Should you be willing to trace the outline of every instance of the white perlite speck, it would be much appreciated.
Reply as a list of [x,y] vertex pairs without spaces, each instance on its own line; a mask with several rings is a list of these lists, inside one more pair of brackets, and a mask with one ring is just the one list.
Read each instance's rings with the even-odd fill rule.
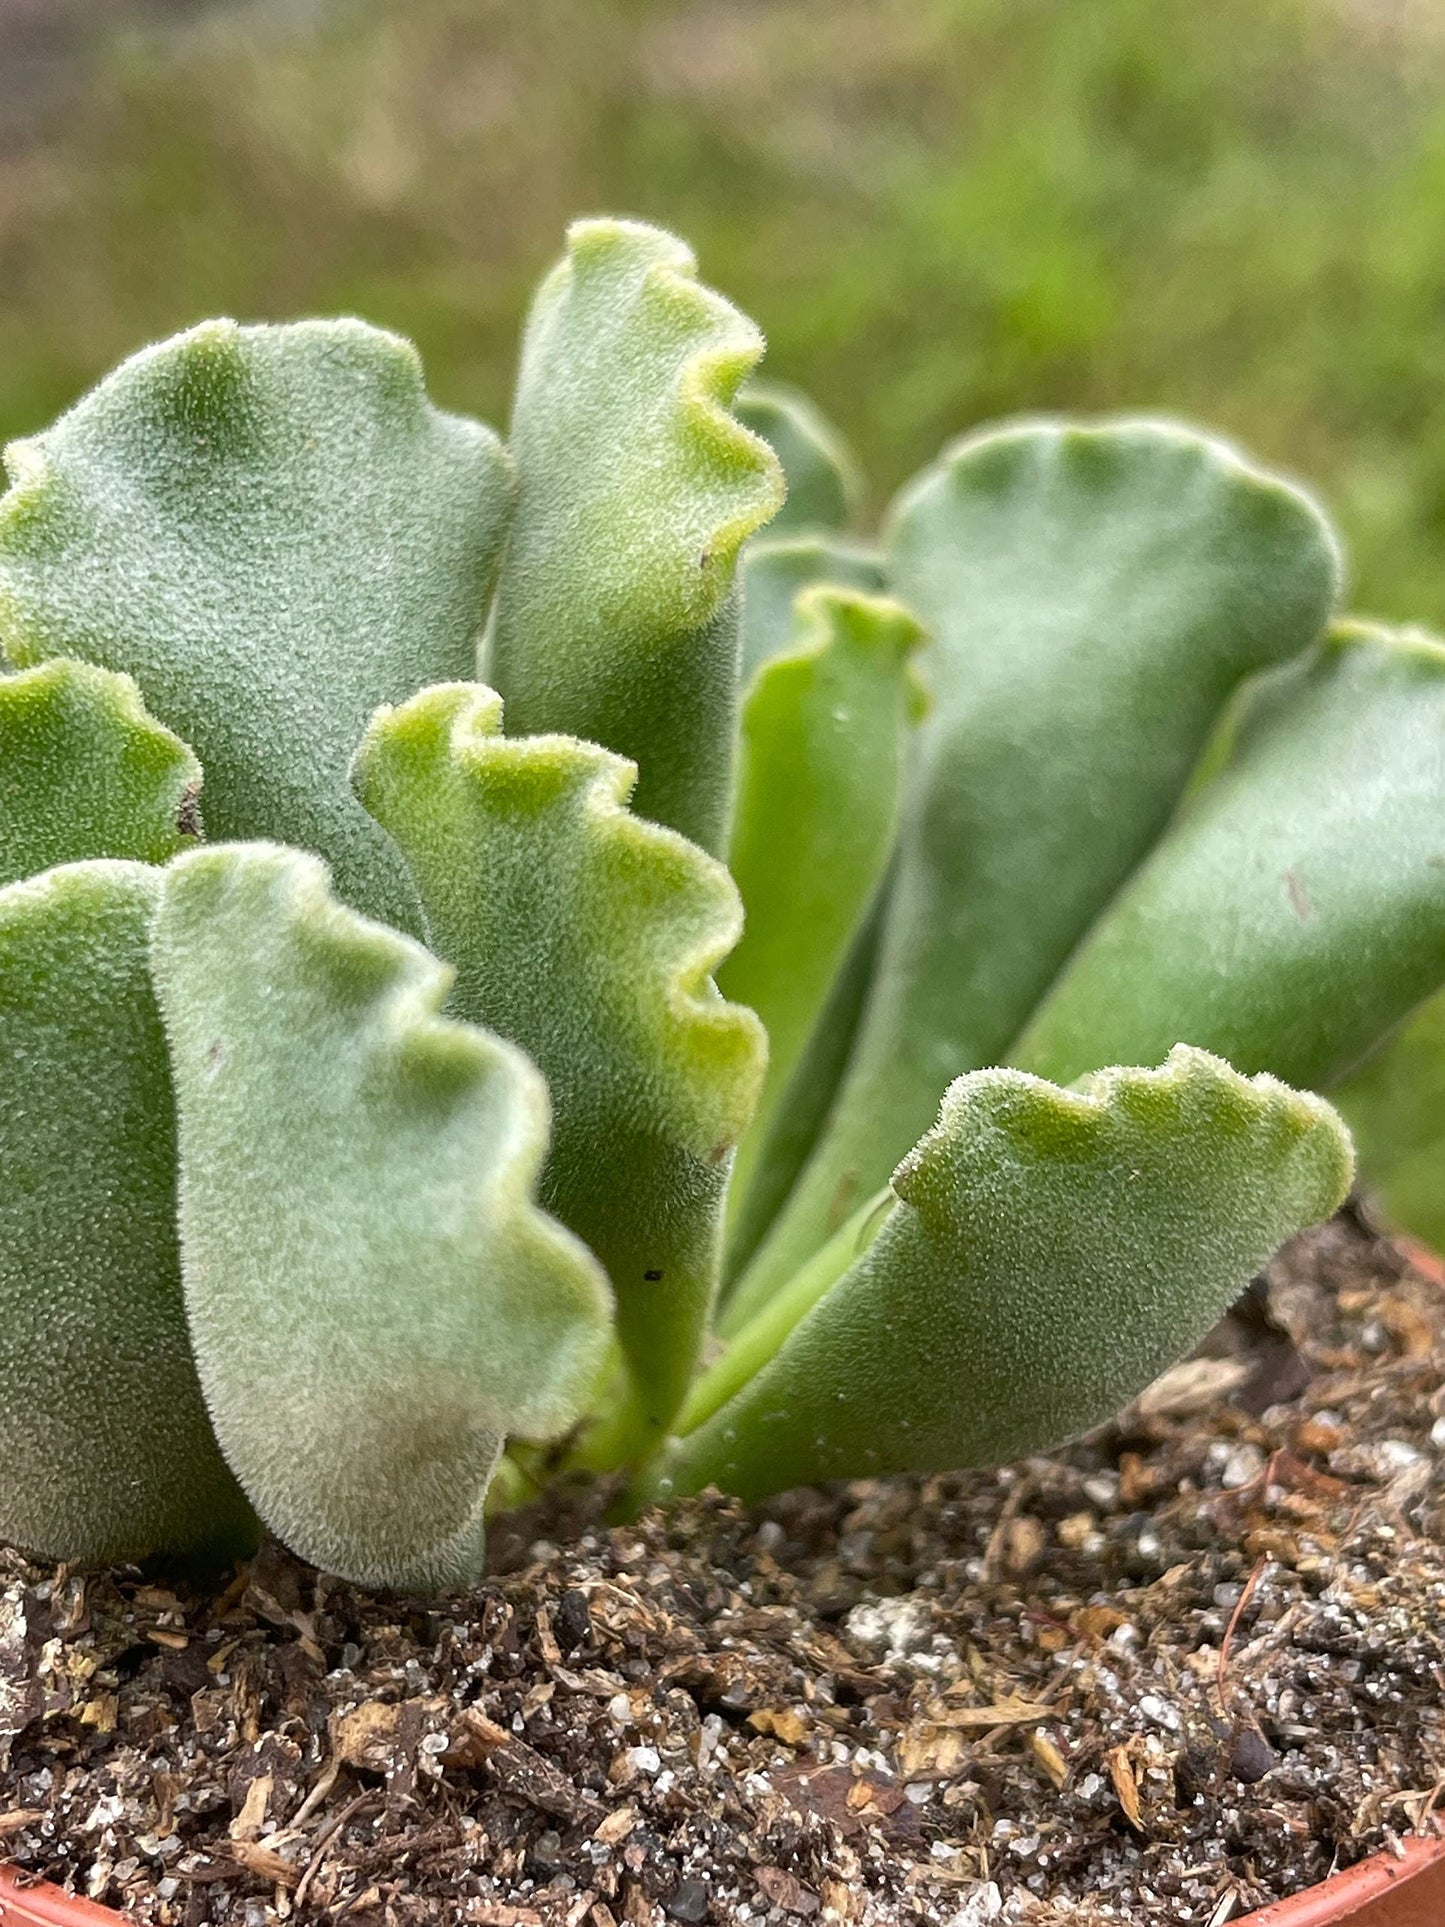
[[927,1644],[929,1639],[929,1624],[926,1612],[915,1598],[901,1597],[860,1603],[850,1611],[845,1622],[848,1633],[862,1644],[884,1651],[885,1659],[894,1659],[904,1656]]

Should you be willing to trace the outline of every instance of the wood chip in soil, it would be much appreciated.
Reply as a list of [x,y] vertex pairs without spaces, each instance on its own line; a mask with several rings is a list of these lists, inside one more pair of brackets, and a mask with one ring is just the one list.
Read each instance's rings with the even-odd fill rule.
[[639,1927],[702,1922],[1214,1927],[1434,1824],[1445,1776],[1445,1289],[1351,1212],[1286,1251],[1196,1359],[1167,1376],[1121,1420],[1076,1446],[996,1472],[865,1482],[791,1494],[756,1510],[706,1499],[607,1530],[585,1497],[510,1522],[494,1536],[495,1575],[470,1595],[435,1602],[375,1598],[318,1575],[274,1549],[209,1593],[137,1574],[89,1576],[0,1559],[0,1856],[161,1927],[346,1921],[350,1927]]

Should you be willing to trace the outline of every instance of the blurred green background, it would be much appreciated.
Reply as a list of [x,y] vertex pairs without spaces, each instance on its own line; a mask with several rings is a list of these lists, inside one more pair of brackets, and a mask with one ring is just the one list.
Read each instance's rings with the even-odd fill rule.
[[502,422],[526,294],[574,212],[632,212],[674,225],[698,248],[705,274],[757,317],[770,337],[769,373],[806,384],[844,427],[866,460],[878,500],[952,432],[1018,409],[1166,409],[1213,424],[1314,483],[1332,504],[1350,545],[1357,606],[1445,626],[1445,13],[1437,0],[479,0],[227,6],[0,0],[0,435],[38,428],[113,361],[143,341],[217,311],[252,319],[352,310],[416,338],[438,399]]

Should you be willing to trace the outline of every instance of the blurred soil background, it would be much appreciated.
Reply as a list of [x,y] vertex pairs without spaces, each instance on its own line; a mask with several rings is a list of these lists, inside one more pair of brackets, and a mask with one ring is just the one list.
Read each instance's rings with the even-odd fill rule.
[[1445,5],[1439,0],[608,0],[231,0],[0,0],[0,436],[34,431],[132,347],[215,312],[262,320],[349,310],[415,337],[438,400],[502,423],[528,290],[576,212],[628,212],[673,225],[696,246],[706,275],[758,318],[770,337],[769,373],[805,384],[849,432],[872,474],[875,505],[947,436],[989,418],[1029,409],[1170,409],[1215,426],[1316,485],[1347,533],[1358,607],[1445,626]]

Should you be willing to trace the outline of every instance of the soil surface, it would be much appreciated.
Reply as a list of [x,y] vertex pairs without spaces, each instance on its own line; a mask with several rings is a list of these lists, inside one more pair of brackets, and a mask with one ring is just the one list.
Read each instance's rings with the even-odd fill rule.
[[612,1530],[585,1514],[521,1517],[493,1540],[498,1574],[472,1596],[423,1604],[364,1596],[269,1550],[219,1592],[200,1595],[141,1578],[44,1572],[0,1553],[0,1855],[153,1923],[485,1923],[507,1927],[829,1922],[1217,1927],[1433,1822],[1445,1772],[1445,1282],[1347,1214],[1284,1253],[1198,1359],[1170,1374],[1116,1425],[1059,1455],[992,1472],[797,1492],[756,1511],[703,1500]]

